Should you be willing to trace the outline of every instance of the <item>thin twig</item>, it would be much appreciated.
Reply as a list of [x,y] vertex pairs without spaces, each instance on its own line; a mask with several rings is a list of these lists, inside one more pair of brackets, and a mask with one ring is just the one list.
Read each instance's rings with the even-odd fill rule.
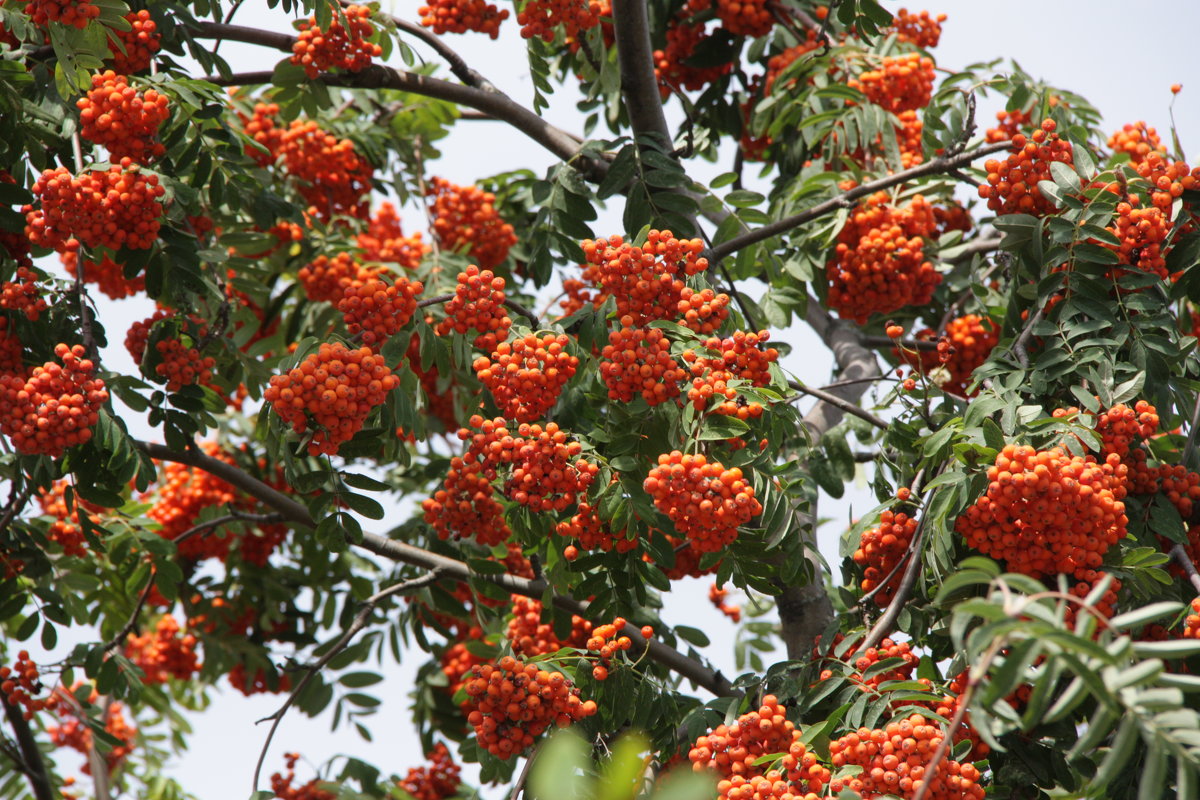
[[285,521],[282,515],[277,513],[261,514],[253,514],[237,511],[195,525],[181,533],[172,540],[174,544],[178,545],[194,536],[205,532],[230,522],[247,522],[259,524],[265,524],[280,523]]
[[125,642],[127,636],[137,628],[137,621],[143,609],[154,586],[154,573],[152,572],[149,580],[141,593],[137,602],[127,621],[122,627],[103,647],[103,652],[107,654]]
[[1194,589],[1200,594],[1200,573],[1192,560],[1187,553],[1183,545],[1177,543],[1170,549],[1170,556],[1179,564],[1186,574]]
[[911,350],[936,350],[938,345],[936,340],[929,341],[925,340],[906,339],[898,340],[886,336],[870,335],[863,334],[860,338],[861,342],[867,346],[881,348],[900,347]]
[[[905,553],[897,562],[886,576],[879,582],[875,588],[864,594],[848,612],[848,614],[864,607],[867,601],[889,584],[900,568],[915,553],[917,537],[915,535],[910,541]],[[923,468],[916,475],[910,489],[910,496],[919,490],[924,474]]]
[[271,715],[260,720],[259,723],[270,720],[272,724],[258,759],[253,777],[252,794],[258,791],[259,781],[263,764],[274,736],[285,714],[314,676],[318,674],[337,654],[341,652],[366,625],[379,603],[388,598],[399,594],[421,588],[437,581],[442,577],[443,571],[436,568],[425,575],[396,584],[373,595],[365,601],[349,627],[319,659],[307,668],[307,672],[279,709]]
[[787,385],[795,390],[814,397],[838,408],[845,412],[863,419],[881,430],[888,430],[889,424],[874,414],[849,401],[822,389],[807,386],[798,381],[790,380]]
[[1028,322],[1010,348],[1010,352],[1014,354],[1023,368],[1028,368],[1029,364],[1029,359],[1026,346],[1032,335],[1033,328],[1044,318],[1044,309],[1039,308],[1036,313],[1031,316]]
[[1185,465],[1189,463],[1195,447],[1197,438],[1198,431],[1200,431],[1200,394],[1198,394],[1196,400],[1193,411],[1187,439],[1182,454],[1181,463]]

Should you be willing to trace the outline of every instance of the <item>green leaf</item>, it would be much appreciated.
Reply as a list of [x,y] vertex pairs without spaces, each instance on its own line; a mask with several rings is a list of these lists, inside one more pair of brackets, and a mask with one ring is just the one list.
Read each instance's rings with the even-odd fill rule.
[[590,747],[572,730],[561,730],[543,744],[533,757],[528,785],[530,793],[535,800],[582,800],[591,796],[591,787],[593,780],[588,774],[590,770]]
[[710,642],[709,638],[704,632],[692,627],[681,625],[674,626],[675,633],[682,639],[695,646],[700,647],[705,647],[709,646]]

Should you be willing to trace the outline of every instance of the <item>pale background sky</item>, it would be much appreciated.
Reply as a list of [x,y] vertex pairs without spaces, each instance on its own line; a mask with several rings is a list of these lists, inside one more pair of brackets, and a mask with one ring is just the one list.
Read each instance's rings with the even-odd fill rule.
[[[1049,3],[1013,0],[1003,3],[938,1],[927,6],[909,2],[909,9],[949,14],[940,45],[934,52],[940,66],[952,69],[1002,56],[1017,60],[1029,74],[1087,97],[1104,115],[1104,129],[1110,132],[1126,122],[1145,120],[1167,140],[1169,85],[1185,85],[1174,107],[1182,143],[1193,150],[1200,135],[1200,78],[1190,85],[1200,66],[1200,52],[1176,39],[1164,38],[1162,28],[1188,32],[1200,26],[1200,5],[1189,1],[1128,3],[1100,0]],[[340,754],[350,754],[376,764],[385,773],[402,774],[425,760],[408,718],[408,696],[416,669],[428,656],[415,651],[402,665],[383,665],[387,681],[373,688],[386,702],[368,723],[375,740],[369,744],[346,726],[331,734],[329,713],[313,720],[291,711],[272,744],[262,779],[282,767],[284,752],[298,751],[314,765]],[[174,760],[167,771],[201,800],[223,800],[248,796],[253,767],[267,730],[253,722],[276,710],[283,696],[244,697],[221,682],[206,713],[189,715],[194,728],[187,752]],[[555,160],[536,144],[501,123],[469,121],[438,144],[444,158],[428,166],[430,172],[462,183],[523,166],[542,173]],[[445,37],[472,65],[519,102],[530,102],[531,92],[524,47],[512,14],[497,42],[478,34]],[[668,598],[664,620],[705,629],[714,643],[705,651],[712,663],[733,675],[733,625],[707,601],[708,579],[680,581]],[[127,326],[152,314],[152,304],[139,298],[113,303],[95,292],[111,343],[103,355],[109,368],[134,371],[123,344]],[[833,519],[820,532],[821,549],[837,571],[838,539],[847,521],[876,506],[862,476],[840,501],[822,498],[820,514]],[[805,326],[772,335],[796,347],[784,366],[812,386],[828,382],[832,361],[827,351]],[[227,42],[220,51],[236,72],[270,68],[282,54]],[[262,0],[247,0],[234,21],[238,24],[290,32],[289,21],[279,8],[270,11]],[[582,132],[583,117],[573,108],[577,95],[570,84],[557,92],[543,117],[569,131]],[[730,168],[731,156],[718,166],[699,161],[687,164],[692,177],[705,181]],[[620,232],[620,208],[615,205],[596,224],[596,236]],[[407,0],[383,9],[415,21],[420,0]],[[980,125],[988,125],[1000,103],[995,97],[980,102]],[[418,210],[401,209],[406,231],[422,228]],[[140,420],[127,416],[134,433],[148,435]],[[674,102],[669,110],[673,126],[683,117]],[[306,780],[312,775],[302,766],[297,779]],[[491,789],[485,794],[499,798],[503,789]],[[906,4],[885,2],[894,11]],[[31,648],[36,661],[44,655]]]

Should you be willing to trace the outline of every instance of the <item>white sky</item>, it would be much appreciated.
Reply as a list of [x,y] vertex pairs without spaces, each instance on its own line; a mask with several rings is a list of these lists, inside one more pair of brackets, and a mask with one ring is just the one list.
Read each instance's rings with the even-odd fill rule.
[[[1185,84],[1174,109],[1181,141],[1195,152],[1200,130],[1200,81],[1187,85],[1200,71],[1200,52],[1177,37],[1164,37],[1163,22],[1179,32],[1198,29],[1200,4],[1184,1],[1131,3],[1100,0],[1049,3],[1012,0],[1002,3],[953,3],[942,0],[923,7],[950,15],[935,55],[942,67],[953,68],[998,57],[1014,58],[1031,74],[1086,97],[1105,114],[1105,131],[1142,118],[1167,138],[1170,83]],[[174,760],[166,771],[202,800],[246,797],[265,729],[253,722],[275,710],[282,698],[268,695],[246,698],[233,690],[217,689],[207,712],[190,715],[194,728],[187,753]],[[415,652],[401,665],[385,665],[386,682],[374,688],[386,700],[379,713],[368,721],[375,738],[368,744],[346,726],[331,735],[329,715],[314,720],[291,712],[275,738],[263,777],[282,767],[283,752],[298,751],[316,765],[338,754],[351,754],[399,775],[425,760],[408,719],[408,693],[423,653]],[[501,123],[467,121],[438,145],[444,156],[428,170],[460,183],[519,167],[543,171],[554,159],[537,145]],[[476,34],[445,37],[471,64],[521,103],[530,101],[531,91],[524,50],[514,18],[508,19],[497,42]],[[711,661],[732,675],[734,626],[707,603],[708,580],[685,580],[669,596],[665,620],[706,630],[714,644],[707,650]],[[134,370],[123,344],[125,329],[153,312],[150,302],[136,299],[113,303],[98,297],[111,344],[103,356],[110,369]],[[813,386],[828,382],[832,362],[826,350],[806,327],[772,335],[796,348],[785,367]],[[821,550],[836,565],[838,539],[846,521],[876,505],[862,481],[840,501],[822,500],[820,515],[834,519],[821,530]],[[236,71],[270,68],[282,54],[227,42],[220,50]],[[279,8],[270,11],[263,0],[247,0],[234,22],[283,32],[292,30]],[[567,130],[581,133],[583,118],[574,108],[575,93],[568,86],[553,97],[551,108],[542,116]],[[692,176],[703,181],[727,170],[730,162],[717,166],[699,161],[688,165]],[[619,208],[603,214],[594,232],[602,236],[620,231]],[[407,0],[384,10],[415,21],[419,0]],[[998,106],[997,99],[981,102],[981,123],[987,125]],[[415,209],[403,209],[406,230],[422,227]],[[673,124],[682,118],[675,103],[671,108]],[[894,11],[903,4],[888,1],[887,7]],[[312,777],[302,767],[298,779]],[[499,798],[501,789],[486,793]]]

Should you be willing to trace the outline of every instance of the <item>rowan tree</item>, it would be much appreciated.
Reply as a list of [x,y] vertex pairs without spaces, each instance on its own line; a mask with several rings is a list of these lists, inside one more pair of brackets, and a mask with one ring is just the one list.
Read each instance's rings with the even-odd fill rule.
[[[1200,596],[1200,410],[1197,311],[1200,295],[1200,171],[1183,161],[1180,133],[1134,121],[1107,132],[1086,99],[997,62],[949,72],[935,63],[946,15],[886,11],[873,0],[521,2],[512,10],[479,0],[437,0],[405,20],[369,4],[271,0],[274,28],[237,25],[238,3],[0,2],[0,470],[0,702],[5,710],[0,797],[188,797],[161,767],[188,744],[182,710],[202,710],[216,685],[279,696],[251,783],[256,798],[465,797],[461,764],[474,764],[485,793],[754,798],[1196,797],[1200,773]],[[368,739],[379,697],[407,695],[423,747],[398,766],[349,757],[297,778],[301,755],[270,747],[289,714],[322,715]],[[544,174],[518,169],[458,184],[439,174],[439,140],[481,118],[510,125],[557,160]],[[711,600],[737,627],[735,676],[707,663],[702,632],[662,620],[664,599],[684,576],[709,576]],[[500,92],[454,36],[509,25],[527,39],[532,102]],[[839,497],[862,464],[879,505],[845,531],[842,563],[827,565],[815,548],[819,496]],[[831,349],[836,375],[821,388],[790,373],[803,334]],[[279,54],[274,70],[240,72],[218,49],[230,40]],[[543,118],[551,93],[578,84],[579,128],[565,131]],[[96,294],[153,301],[154,315],[131,323]],[[388,664],[422,659],[417,687],[384,681]],[[137,368],[114,369],[105,348],[123,340]],[[40,663],[65,629],[79,645]],[[993,122],[976,108],[984,95],[1005,107]],[[713,181],[694,177],[704,163],[724,169]],[[663,108],[679,104],[684,122],[671,127]]]

